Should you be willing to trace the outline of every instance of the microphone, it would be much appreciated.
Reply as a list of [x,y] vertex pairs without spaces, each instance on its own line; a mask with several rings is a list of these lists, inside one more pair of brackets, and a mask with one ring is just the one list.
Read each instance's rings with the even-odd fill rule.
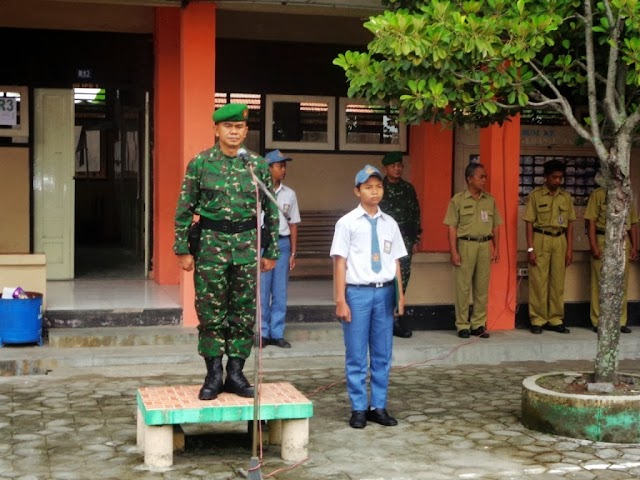
[[242,147],[238,149],[237,153],[237,157],[241,160],[246,164],[248,164],[249,160],[249,154],[247,150]]

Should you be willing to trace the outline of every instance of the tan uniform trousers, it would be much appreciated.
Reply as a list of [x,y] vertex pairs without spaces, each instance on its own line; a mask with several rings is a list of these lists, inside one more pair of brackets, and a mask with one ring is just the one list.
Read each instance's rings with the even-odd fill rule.
[[531,325],[542,326],[548,323],[553,326],[562,324],[564,316],[565,259],[567,246],[566,235],[562,235],[555,237],[534,232],[533,245],[536,256],[537,266],[529,266],[529,312]]
[[[455,268],[455,278],[456,286],[455,307],[456,319],[455,324],[458,331],[471,328],[476,329],[486,324],[487,309],[491,254],[490,241],[482,242],[458,240],[458,249],[461,259],[461,265]],[[469,297],[471,291],[473,296],[473,314],[469,320]]]
[[[598,321],[600,313],[599,298],[599,287],[600,275],[602,264],[602,259],[595,259],[591,256],[591,293],[590,316],[591,322],[594,327],[598,326]],[[622,309],[620,321],[620,325],[623,326],[627,324],[627,292],[630,264],[629,258],[631,247],[628,237],[626,243],[626,248],[627,256],[624,273],[624,287]],[[605,235],[597,235],[596,238],[598,247],[602,253],[604,253]]]

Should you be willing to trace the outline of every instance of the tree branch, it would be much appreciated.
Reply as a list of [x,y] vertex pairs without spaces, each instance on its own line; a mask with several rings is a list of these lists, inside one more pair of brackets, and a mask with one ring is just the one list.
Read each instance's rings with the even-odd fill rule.
[[583,20],[584,24],[585,38],[585,45],[587,65],[587,75],[588,103],[589,115],[591,119],[591,127],[592,137],[590,139],[598,151],[598,143],[602,148],[600,127],[598,121],[597,96],[597,92],[595,82],[595,63],[593,39],[592,25],[593,16],[591,0],[584,0],[585,15]]

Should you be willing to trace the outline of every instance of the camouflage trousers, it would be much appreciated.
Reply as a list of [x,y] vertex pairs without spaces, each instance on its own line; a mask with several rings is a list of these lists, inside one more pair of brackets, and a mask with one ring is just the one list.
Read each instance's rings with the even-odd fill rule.
[[409,255],[401,258],[399,260],[403,290],[405,293],[410,279],[411,271],[411,265],[412,255],[410,252]]
[[194,276],[195,294],[195,306],[199,321],[199,332],[198,353],[204,357],[214,357],[224,355],[246,359],[250,355],[253,344],[256,313],[256,263],[244,265],[207,263],[196,267]]

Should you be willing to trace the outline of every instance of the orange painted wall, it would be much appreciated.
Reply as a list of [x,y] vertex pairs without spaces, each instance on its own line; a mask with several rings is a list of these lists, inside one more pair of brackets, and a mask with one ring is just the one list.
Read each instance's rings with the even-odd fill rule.
[[517,288],[516,266],[517,253],[518,203],[520,145],[520,119],[518,115],[512,122],[507,122],[501,127],[496,125],[480,130],[480,157],[488,172],[488,181],[487,190],[493,195],[504,222],[500,232],[500,261],[492,266],[490,283],[487,325],[489,330],[506,330],[515,328],[515,308]]
[[[178,98],[180,107],[180,119],[177,135],[182,139],[181,150],[182,173],[191,159],[199,152],[211,146],[214,142],[212,115],[214,109],[215,75],[215,43],[216,33],[215,29],[216,9],[215,4],[191,3],[185,8],[181,9],[180,42],[180,85]],[[181,272],[180,286],[183,309],[183,325],[188,326],[198,325],[194,304],[193,273]]]
[[420,252],[449,252],[447,230],[443,223],[448,203],[452,194],[453,154],[454,145],[452,129],[443,128],[440,124],[423,123],[419,125],[411,127],[410,155],[411,159],[412,176],[411,180],[416,190],[421,207],[421,220],[423,233],[421,237]]
[[155,24],[154,47],[155,54],[154,103],[154,140],[153,165],[154,197],[153,248],[153,278],[157,283],[165,285],[177,285],[180,279],[180,273],[172,249],[174,238],[174,228],[173,219],[180,186],[180,178],[184,170],[181,161],[181,142],[177,128],[180,112],[178,98],[180,83],[180,52],[179,48],[180,34],[180,10],[176,8],[155,8]]

